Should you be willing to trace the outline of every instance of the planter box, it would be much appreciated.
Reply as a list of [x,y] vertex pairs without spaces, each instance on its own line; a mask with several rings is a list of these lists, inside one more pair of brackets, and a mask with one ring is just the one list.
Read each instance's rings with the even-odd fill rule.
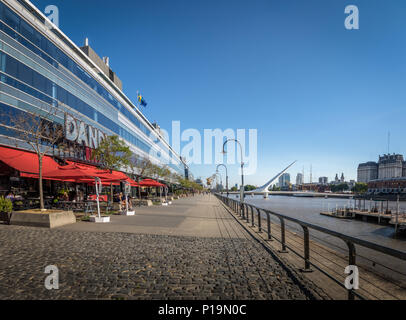
[[133,216],[135,215],[135,211],[123,211],[119,213],[122,215],[129,216]]
[[110,221],[110,216],[101,216],[100,218],[97,216],[90,216],[90,222],[101,223],[109,223]]
[[74,223],[76,223],[76,218],[73,211],[53,210],[42,211],[38,210],[34,210],[16,211],[12,213],[10,223],[11,225],[28,226],[37,227],[52,228]]
[[153,204],[152,200],[133,200],[132,205],[133,203],[133,207],[136,206],[138,206],[141,201],[141,205],[144,206],[153,206]]
[[9,225],[10,223],[10,221],[12,213],[2,212],[0,212],[0,221],[4,221],[5,223]]

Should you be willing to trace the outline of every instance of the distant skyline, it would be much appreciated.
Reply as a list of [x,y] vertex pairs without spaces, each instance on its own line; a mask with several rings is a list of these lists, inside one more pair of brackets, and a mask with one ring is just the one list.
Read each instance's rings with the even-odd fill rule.
[[[406,154],[404,142],[406,84],[406,2],[394,0],[385,1],[371,0],[334,1],[312,0],[264,0],[223,2],[213,1],[95,1],[32,0],[42,12],[46,5],[53,4],[59,7],[61,30],[80,47],[87,36],[91,45],[99,55],[110,57],[110,65],[123,82],[123,91],[135,102],[137,90],[141,93],[149,105],[142,110],[151,122],[156,121],[163,129],[170,130],[172,121],[180,120],[182,129],[195,128],[202,132],[207,128],[258,129],[258,173],[245,177],[245,184],[261,185],[294,160],[299,160],[288,172],[294,177],[305,167],[305,181],[309,180],[309,167],[313,165],[313,180],[326,175],[331,181],[337,173],[344,172],[346,180],[355,179],[359,162],[373,161],[388,151],[387,134],[391,132],[390,152]],[[360,17],[360,30],[344,29],[345,8],[349,4],[358,5]],[[194,176],[204,179],[214,173],[216,165],[191,165]],[[237,165],[229,166],[230,186],[240,182]]]

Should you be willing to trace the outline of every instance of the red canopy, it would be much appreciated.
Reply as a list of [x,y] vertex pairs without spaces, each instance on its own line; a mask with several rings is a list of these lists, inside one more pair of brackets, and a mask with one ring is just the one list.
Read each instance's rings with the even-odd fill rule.
[[[63,181],[83,183],[94,183],[94,177],[99,177],[103,183],[116,183],[122,181],[127,181],[133,186],[138,186],[137,182],[131,179],[124,173],[116,171],[103,170],[91,165],[83,164],[79,164],[71,161],[67,161],[68,165],[64,166],[61,166],[49,156],[44,155],[43,158],[42,171],[43,179]],[[39,178],[39,169],[38,156],[36,153],[5,147],[0,147],[0,161],[20,172],[20,177]]]
[[51,171],[46,174],[46,177],[50,178],[65,179],[73,180],[77,182],[81,182],[81,180],[89,180],[98,177],[103,180],[111,178],[100,173],[100,174],[95,170],[88,167],[82,167],[75,164],[69,164],[65,166],[60,166],[55,170]]
[[162,187],[167,186],[163,184],[151,179],[145,179],[143,180],[139,183],[141,185],[139,186],[146,187]]
[[112,170],[114,171],[100,169],[94,166],[72,162],[68,161],[69,164],[65,166],[59,166],[57,170],[51,172],[46,176],[53,177],[58,177],[68,179],[72,179],[79,183],[94,183],[94,178],[97,177],[101,178],[103,184],[110,183],[116,184],[116,183],[121,181],[125,181],[129,182],[133,186],[138,186],[137,182],[131,179],[125,174],[121,172]]
[[[11,167],[20,172],[21,177],[35,178],[39,178],[39,167],[38,156],[36,153],[4,147],[0,147],[0,160],[10,167]],[[52,157],[44,155],[43,158],[42,169],[43,179],[49,179],[45,177],[49,172],[56,170],[59,166],[57,162],[52,159]],[[50,180],[60,180],[58,179],[52,179]]]

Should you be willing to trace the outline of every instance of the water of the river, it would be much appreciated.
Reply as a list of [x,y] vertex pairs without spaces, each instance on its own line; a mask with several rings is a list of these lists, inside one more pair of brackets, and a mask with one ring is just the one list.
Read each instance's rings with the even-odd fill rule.
[[[333,230],[348,235],[373,242],[403,251],[406,251],[406,237],[401,235],[395,236],[394,231],[394,227],[389,225],[379,225],[376,223],[365,222],[358,220],[350,220],[333,218],[321,215],[320,212],[325,211],[329,208],[343,207],[345,206],[352,207],[355,201],[349,199],[329,198],[281,196],[271,196],[266,199],[259,195],[246,195],[245,201],[262,208],[269,209],[273,211]],[[389,202],[389,208],[395,211],[397,206],[396,202]],[[400,202],[400,211],[406,211],[406,202]],[[373,207],[375,202],[366,200],[366,208]]]

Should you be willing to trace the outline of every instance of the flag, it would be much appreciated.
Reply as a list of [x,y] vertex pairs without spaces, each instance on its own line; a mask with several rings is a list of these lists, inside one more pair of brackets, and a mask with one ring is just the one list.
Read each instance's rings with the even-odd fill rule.
[[138,97],[138,101],[140,105],[146,107],[147,105],[147,103],[143,97],[139,94]]

